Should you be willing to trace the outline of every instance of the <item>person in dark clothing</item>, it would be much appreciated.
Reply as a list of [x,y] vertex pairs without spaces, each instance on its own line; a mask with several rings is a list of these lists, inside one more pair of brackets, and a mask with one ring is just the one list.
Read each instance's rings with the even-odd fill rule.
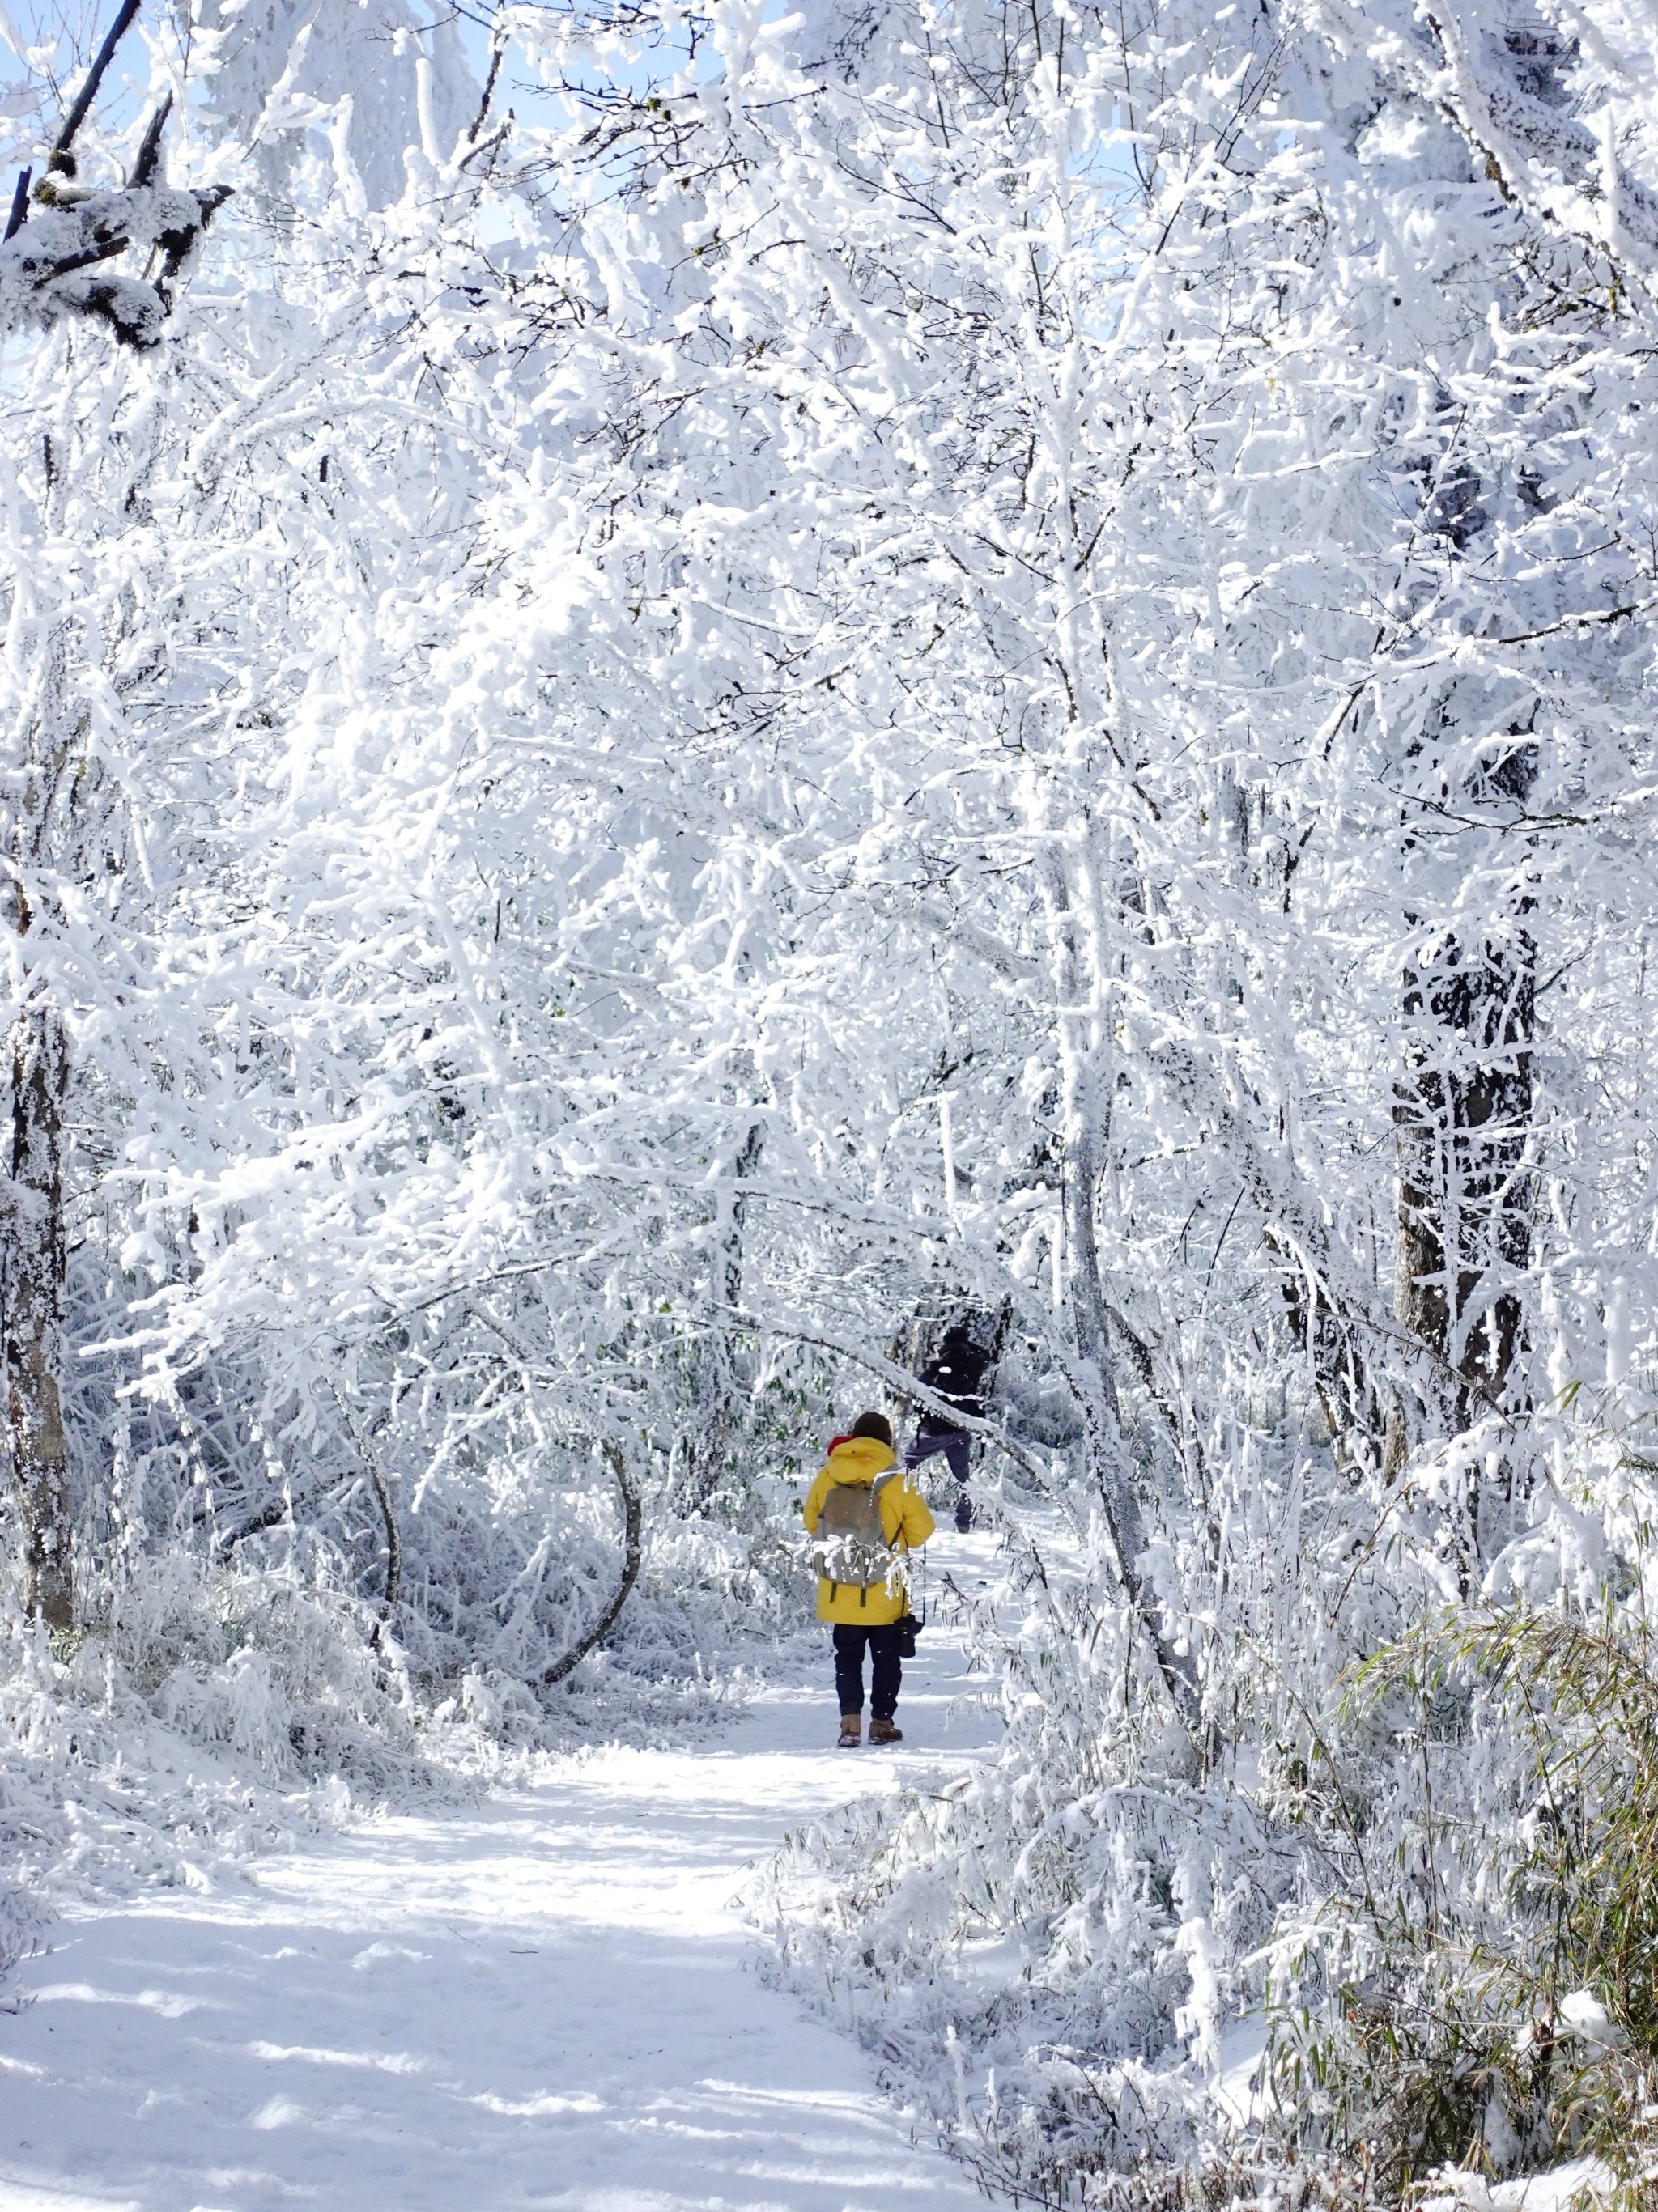
[[[978,1343],[966,1326],[957,1323],[946,1332],[936,1358],[923,1370],[918,1379],[935,1393],[971,1416],[982,1417],[985,1407],[980,1388],[997,1356],[996,1346]],[[942,1453],[960,1488],[955,1511],[955,1525],[959,1532],[968,1533],[972,1524],[972,1504],[967,1490],[970,1469],[971,1437],[968,1432],[938,1412],[926,1411],[905,1457],[905,1469],[910,1472],[936,1454]]]

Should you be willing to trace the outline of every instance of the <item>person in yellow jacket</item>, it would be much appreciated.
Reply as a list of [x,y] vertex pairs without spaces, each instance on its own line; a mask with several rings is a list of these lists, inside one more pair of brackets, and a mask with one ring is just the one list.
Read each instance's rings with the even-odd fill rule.
[[[908,1590],[896,1564],[899,1555],[926,1543],[936,1523],[907,1473],[892,1473],[896,1465],[891,1426],[884,1415],[873,1412],[860,1415],[849,1435],[837,1440],[808,1495],[803,1510],[808,1533],[817,1536],[832,1492],[850,1486],[875,1491],[881,1537],[892,1561],[872,1583],[819,1577],[818,1617],[832,1626],[842,1747],[856,1747],[862,1741],[864,1647],[870,1650],[870,1745],[902,1741],[894,1717],[901,1682],[901,1622],[911,1608]],[[844,1499],[829,1508],[828,1526],[856,1519],[863,1509],[861,1500]]]

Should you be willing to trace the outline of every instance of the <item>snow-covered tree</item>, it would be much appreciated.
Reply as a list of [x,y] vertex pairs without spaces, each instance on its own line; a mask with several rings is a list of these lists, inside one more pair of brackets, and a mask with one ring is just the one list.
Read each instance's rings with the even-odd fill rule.
[[[925,1403],[888,1348],[943,1311],[1006,1316],[990,1439],[1032,1611],[1009,1666],[1008,1753],[971,1793],[910,1808],[880,1844],[896,1899],[938,1885],[925,1942],[884,1929],[886,2027],[917,2074],[947,2014],[997,2096],[938,2111],[1018,2188],[1192,2152],[1214,2118],[1197,2087],[1234,2014],[1271,2010],[1281,2059],[1347,2086],[1290,2115],[1308,2144],[1369,2128],[1402,2178],[1490,2116],[1425,2029],[1420,2078],[1454,2081],[1430,2128],[1388,2102],[1343,1993],[1367,1976],[1384,2035],[1476,1936],[1530,1958],[1537,1917],[1485,1917],[1531,1786],[1484,1692],[1398,1686],[1400,1639],[1444,1651],[1443,1607],[1626,1605],[1645,1588],[1641,1450],[1655,1325],[1648,1057],[1655,482],[1647,377],[1658,230],[1650,27],[1624,8],[1347,5],[814,4],[781,19],[725,1],[704,9],[509,9],[479,73],[394,10],[174,15],[149,50],[210,258],[126,334],[65,263],[153,181],[94,137],[108,187],[23,226],[60,257],[16,334],[8,597],[14,1140],[5,1316],[21,1496],[78,1500],[98,1583],[118,1489],[130,1548],[314,1574],[432,1697],[490,1671],[526,1712],[657,1559],[769,1606],[781,1507],[829,1378]],[[954,1948],[987,1931],[1025,1944],[1015,1978],[972,2000]],[[1537,2155],[1548,2094],[1509,2086],[1508,2159]],[[75,1449],[31,1439],[65,1381]],[[863,1987],[863,1923],[819,1960]],[[1339,1680],[1373,1661],[1381,1702],[1341,1708]]]

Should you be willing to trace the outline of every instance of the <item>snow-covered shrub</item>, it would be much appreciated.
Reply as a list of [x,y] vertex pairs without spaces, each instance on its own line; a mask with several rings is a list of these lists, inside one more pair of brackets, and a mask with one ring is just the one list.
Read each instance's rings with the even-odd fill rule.
[[[1367,2153],[1384,2179],[1417,2178],[1436,2164],[1525,2172],[1564,2152],[1594,2151],[1630,2185],[1649,2185],[1658,2165],[1652,2088],[1658,2074],[1658,1680],[1650,1623],[1649,1506],[1644,1499],[1622,1574],[1585,1609],[1581,1603],[1453,1605],[1362,1669],[1345,1703],[1351,1764],[1330,1753],[1324,1795],[1344,1794],[1350,1843],[1338,1882],[1302,1911],[1286,1915],[1275,1939],[1274,2079],[1301,2141]],[[1384,1712],[1395,1760],[1384,1771],[1372,1732],[1368,1762],[1352,1738]]]
[[[215,1863],[242,1858],[343,1818],[352,1802],[348,1786],[335,1772],[304,1773],[288,1741],[275,1739],[271,1686],[234,1662],[194,1683],[213,1693],[203,1702],[204,1735],[193,1738],[166,1719],[153,1694],[125,1671],[134,1650],[123,1635],[92,1633],[64,1656],[11,1613],[0,1676],[0,1802],[9,1877],[21,1884],[42,1926],[54,1899],[151,1883],[210,1887]],[[155,1611],[179,1624],[180,1593],[172,1571]],[[174,1656],[187,1641],[202,1649],[204,1603],[187,1638],[172,1641]],[[358,1716],[363,1735],[372,1716]]]
[[308,1589],[288,1572],[233,1567],[170,1552],[146,1562],[85,1606],[64,1686],[70,1697],[125,1686],[186,1741],[222,1747],[235,1760],[266,1777],[338,1774],[372,1792],[420,1759],[407,1677],[388,1645],[374,1638],[371,1610],[314,1582]]

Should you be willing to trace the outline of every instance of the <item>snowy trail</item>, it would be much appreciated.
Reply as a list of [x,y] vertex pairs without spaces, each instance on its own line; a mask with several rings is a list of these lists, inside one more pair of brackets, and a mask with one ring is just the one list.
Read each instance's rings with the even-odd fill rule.
[[252,1886],[151,1897],[60,1923],[53,1952],[19,1972],[6,1994],[30,2000],[0,2022],[0,2207],[6,2212],[495,2212],[530,2206],[588,2211],[875,2212],[899,2196],[917,2212],[962,2212],[984,2202],[966,2178],[877,2098],[863,2052],[748,1972],[753,1945],[729,1905],[743,1868],[802,1820],[942,1759],[962,1765],[987,1739],[984,1716],[950,1710],[967,1686],[954,1641],[931,1631],[906,1672],[901,1751],[832,1752],[833,1699],[825,1680],[770,1692],[714,1742],[676,1751],[607,1750],[576,1764],[552,1783],[459,1812],[384,1820],[254,1867]]

